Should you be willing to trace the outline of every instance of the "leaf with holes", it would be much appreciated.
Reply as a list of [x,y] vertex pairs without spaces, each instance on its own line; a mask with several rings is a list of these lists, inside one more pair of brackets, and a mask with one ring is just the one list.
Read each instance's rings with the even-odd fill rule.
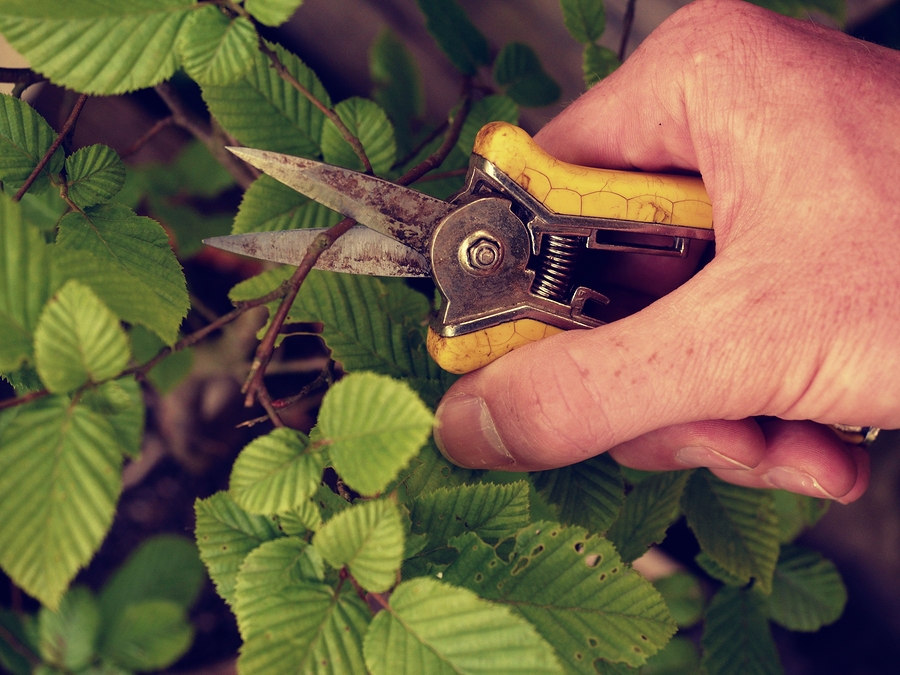
[[227,85],[244,77],[253,62],[257,45],[257,34],[251,22],[242,16],[231,20],[217,7],[210,5],[195,11],[185,22],[177,43],[183,66],[189,76],[202,85]]
[[238,663],[239,672],[267,675],[281,675],[285,673],[307,673],[320,674],[365,672],[362,650],[362,641],[369,622],[369,610],[348,583],[337,592],[329,585],[322,582],[315,559],[321,564],[315,549],[299,539],[291,537],[264,544],[248,556],[241,568],[236,590],[235,612],[243,642]]
[[728,572],[738,577],[754,577],[764,593],[770,593],[779,548],[777,519],[771,494],[763,491],[740,487],[722,481],[706,470],[698,470],[692,474],[681,500],[683,512],[702,549]]
[[317,428],[328,445],[334,468],[349,487],[364,495],[374,494],[382,490],[419,451],[430,435],[434,417],[419,398],[405,383],[372,373],[353,373],[342,379],[326,393],[321,406]]
[[847,590],[835,565],[816,552],[799,546],[790,545],[782,547],[773,582],[772,594],[767,598],[769,615],[772,620],[790,630],[812,632],[837,620],[841,615],[847,600]]
[[241,565],[248,554],[264,543],[283,536],[272,518],[250,515],[237,506],[226,492],[219,492],[206,499],[198,499],[195,503],[195,535],[200,554],[219,595],[233,606],[236,579]]
[[71,0],[61,3],[50,0],[6,0],[0,19],[0,30],[14,48],[30,62],[32,68],[55,83],[77,91],[93,95],[119,94],[155,85],[172,76],[179,64],[173,48],[184,21],[196,5],[192,0],[131,0],[127,2],[97,2],[93,0]]
[[306,435],[289,428],[280,428],[254,440],[241,451],[232,469],[229,491],[236,504],[250,514],[269,515],[294,509],[315,494],[321,480],[322,472],[328,460],[328,455],[323,448],[312,445]]
[[56,608],[71,579],[94,555],[111,524],[121,486],[120,474],[122,455],[110,424],[102,415],[63,396],[51,396],[17,410],[7,425],[0,424],[0,516],[0,566],[18,586],[51,608]]
[[[5,94],[0,94],[0,180],[9,188],[16,190],[22,186],[52,145],[57,135],[43,117],[24,101]],[[37,194],[48,188],[50,175],[56,174],[62,169],[64,158],[64,150],[60,147],[55,151],[47,165],[29,189],[29,193]],[[0,32],[2,32],[2,17],[0,17]]]
[[130,358],[130,348],[127,337],[116,316],[105,306],[91,289],[77,281],[71,280],[65,284],[47,304],[35,329],[35,359],[38,373],[50,392],[63,393],[72,391],[88,382],[100,382],[118,375],[127,365]]
[[537,55],[531,47],[521,43],[508,43],[501,51],[494,64],[493,75],[498,85],[505,88],[507,95],[520,105],[528,107],[540,107],[549,105],[557,101],[562,93],[560,87],[544,70]]
[[426,19],[426,28],[441,49],[455,67],[465,75],[475,75],[478,68],[491,62],[488,41],[471,21],[456,0],[417,0],[419,7]]
[[232,230],[232,234],[312,228],[327,228],[339,222],[343,216],[335,212],[268,176],[263,175],[255,181],[244,194]]
[[605,30],[606,24],[605,6],[603,0],[561,0],[564,24],[571,35],[578,43],[588,44],[596,42],[602,35]]
[[618,464],[605,454],[570,466],[535,474],[534,485],[545,500],[559,509],[559,518],[563,523],[582,526],[594,533],[603,533],[609,528],[622,508],[625,499],[623,479]]
[[452,541],[461,554],[442,575],[445,581],[470,588],[484,598],[509,606],[531,622],[572,672],[594,674],[594,662],[599,659],[639,666],[662,647],[675,632],[676,627],[661,596],[650,583],[621,561],[610,543],[577,527],[561,527],[557,524],[541,522],[520,531],[508,561],[497,557],[495,550],[470,533]]
[[336,515],[325,523],[316,534],[313,543],[324,559],[333,567],[339,569],[347,565],[351,574],[362,587],[373,592],[383,592],[389,590],[396,581],[404,548],[404,530],[397,507],[391,501],[377,500],[360,502]]
[[485,601],[468,590],[423,577],[402,583],[391,595],[389,606],[375,617],[365,638],[364,648],[367,666],[374,675],[418,675],[422,673],[469,673],[475,675],[532,675],[562,672],[551,648],[527,621],[508,609]]
[[77,205],[82,208],[109,201],[119,192],[124,184],[126,175],[125,165],[113,149],[105,145],[98,144],[77,149],[65,162],[68,196]]
[[[359,140],[375,174],[383,175],[389,171],[396,159],[396,144],[393,127],[384,110],[375,101],[354,97],[341,102],[335,106],[335,111],[352,135]],[[326,162],[360,171],[364,169],[362,161],[331,120],[326,119],[323,125],[321,143],[323,156]]]
[[719,590],[708,606],[702,639],[703,655],[701,663],[704,673],[711,675],[779,675],[783,673],[776,647],[771,635],[766,614],[766,599],[757,589],[743,589],[727,586]]

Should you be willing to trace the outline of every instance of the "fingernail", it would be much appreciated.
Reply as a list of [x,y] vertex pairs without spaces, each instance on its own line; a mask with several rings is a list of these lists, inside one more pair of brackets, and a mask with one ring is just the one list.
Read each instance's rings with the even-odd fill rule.
[[702,446],[690,446],[679,449],[676,453],[675,456],[676,461],[686,467],[695,468],[703,467],[719,469],[751,469],[752,467],[741,463],[722,454],[708,447]]
[[772,487],[814,497],[836,499],[836,497],[822,488],[818,481],[809,474],[789,467],[775,467],[767,471],[762,477],[763,481]]
[[505,447],[496,429],[485,401],[479,397],[466,394],[461,394],[447,398],[441,402],[436,412],[434,430],[434,440],[442,454],[449,460],[461,466],[480,469],[508,467],[516,462]]

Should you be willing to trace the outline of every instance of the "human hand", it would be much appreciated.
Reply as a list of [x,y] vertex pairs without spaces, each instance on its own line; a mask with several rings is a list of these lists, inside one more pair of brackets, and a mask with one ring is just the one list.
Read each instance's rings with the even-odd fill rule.
[[[683,170],[701,173],[714,206],[716,258],[686,283],[636,314],[596,329],[570,331],[520,349],[457,381],[437,410],[435,437],[446,456],[466,467],[529,471],[568,465],[606,451],[624,465],[649,471],[707,466],[722,479],[751,487],[776,487],[847,503],[861,496],[868,484],[868,458],[863,448],[846,446],[825,424],[840,423],[894,428],[900,426],[900,231],[897,187],[900,183],[900,55],[812,24],[784,18],[743,2],[706,0],[684,7],[653,33],[624,65],[564,111],[535,137],[549,154],[575,164],[654,171]],[[643,261],[636,261],[630,274],[640,274]]]

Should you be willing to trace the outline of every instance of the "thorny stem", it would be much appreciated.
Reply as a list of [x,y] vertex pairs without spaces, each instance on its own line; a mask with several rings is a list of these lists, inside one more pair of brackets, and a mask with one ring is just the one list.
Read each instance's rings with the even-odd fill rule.
[[634,21],[636,4],[636,0],[628,0],[625,13],[623,19],[623,31],[619,49],[617,55],[620,62],[624,60]]
[[77,120],[88,98],[87,94],[81,94],[77,100],[69,116],[57,137],[22,186],[13,197],[13,201],[19,202],[27,191],[33,184],[46,167],[56,151],[74,129]]

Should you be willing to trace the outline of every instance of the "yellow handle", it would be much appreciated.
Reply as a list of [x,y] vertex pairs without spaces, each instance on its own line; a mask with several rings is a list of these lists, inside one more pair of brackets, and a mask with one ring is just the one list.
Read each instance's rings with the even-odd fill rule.
[[476,139],[473,152],[490,161],[550,210],[558,214],[609,218],[708,229],[713,227],[711,203],[701,179],[693,177],[591,168],[561,162],[545,153],[524,130],[504,122],[493,122],[483,126]]
[[519,319],[467,334],[451,337],[442,337],[429,328],[427,339],[427,347],[430,354],[437,364],[443,369],[456,374],[462,374],[473,371],[484,366],[517,348],[563,331],[562,329],[531,319]]

